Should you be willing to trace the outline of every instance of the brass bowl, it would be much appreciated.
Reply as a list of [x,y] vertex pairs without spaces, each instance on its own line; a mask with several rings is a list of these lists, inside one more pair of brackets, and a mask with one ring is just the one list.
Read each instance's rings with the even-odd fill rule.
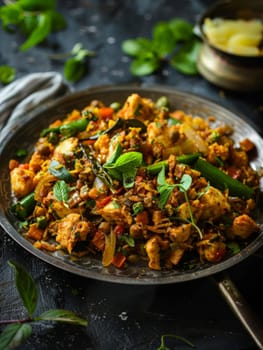
[[205,18],[212,18],[243,19],[247,20],[252,19],[263,19],[263,0],[226,0],[217,2],[203,13],[195,29],[195,33],[201,38],[203,42],[197,63],[200,74],[209,81],[216,85],[231,90],[248,92],[263,90],[263,56],[242,56],[224,51],[212,45],[208,40],[203,31],[203,26]]

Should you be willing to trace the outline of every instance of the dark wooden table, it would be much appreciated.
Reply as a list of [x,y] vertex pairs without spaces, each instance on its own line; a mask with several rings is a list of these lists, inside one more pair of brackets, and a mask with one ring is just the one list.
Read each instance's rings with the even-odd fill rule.
[[[181,284],[154,286],[131,286],[107,283],[80,277],[51,266],[28,253],[1,230],[0,237],[0,319],[22,318],[26,314],[17,293],[12,272],[7,262],[12,259],[23,265],[33,276],[38,286],[39,294],[38,313],[51,308],[63,308],[71,310],[89,320],[87,328],[67,325],[42,324],[33,326],[33,334],[25,344],[19,347],[24,350],[65,349],[123,350],[128,349],[143,350],[158,349],[162,334],[175,334],[186,338],[195,344],[196,348],[202,350],[249,350],[256,349],[254,343],[222,298],[211,279],[207,278]],[[263,126],[263,118],[262,93],[252,94],[244,94],[225,91],[212,85],[199,76],[192,77],[182,75],[171,68],[165,66],[160,73],[142,78],[135,78],[129,72],[129,59],[121,52],[121,42],[126,39],[140,36],[149,37],[153,26],[157,21],[180,17],[195,23],[203,10],[214,1],[204,0],[187,0],[183,1],[165,0],[136,0],[132,1],[102,0],[60,0],[59,11],[65,15],[68,26],[65,31],[52,35],[47,43],[24,53],[18,52],[18,46],[22,40],[21,36],[8,34],[0,30],[0,64],[8,64],[17,68],[17,77],[22,77],[29,73],[54,70],[62,73],[62,64],[48,59],[50,52],[68,52],[76,42],[82,42],[86,48],[96,51],[96,57],[89,60],[89,71],[85,78],[75,85],[71,85],[71,90],[81,90],[95,85],[128,83],[146,85],[166,85],[203,96],[247,117],[262,130]],[[263,314],[262,288],[263,272],[263,251],[261,250],[238,265],[228,270],[230,275],[251,306],[261,319]],[[168,339],[167,346],[172,349],[188,349],[188,346],[175,339]]]

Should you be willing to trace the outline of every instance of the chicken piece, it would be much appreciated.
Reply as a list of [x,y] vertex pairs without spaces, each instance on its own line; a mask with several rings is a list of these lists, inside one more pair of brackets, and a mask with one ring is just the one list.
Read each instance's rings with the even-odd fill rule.
[[157,270],[161,270],[160,261],[160,250],[163,249],[167,249],[169,246],[169,242],[167,241],[162,240],[160,237],[156,235],[151,238],[146,242],[145,247],[149,260],[148,265],[150,269]]
[[35,173],[42,169],[41,168],[42,164],[46,161],[47,157],[37,152],[34,152],[31,157],[29,164],[29,169],[33,171]]
[[245,240],[246,239],[253,233],[258,231],[259,230],[259,226],[258,225],[251,217],[246,214],[242,214],[234,219],[233,223],[228,232],[230,236],[230,237],[235,238],[237,237]]
[[60,142],[57,147],[56,147],[54,152],[53,159],[54,159],[61,163],[64,163],[64,157],[72,156],[74,151],[78,145],[79,140],[77,139],[79,138],[71,137]]
[[85,207],[83,206],[79,206],[75,208],[70,208],[70,207],[65,205],[63,202],[59,201],[53,201],[52,199],[52,205],[50,211],[54,212],[59,218],[63,218],[69,214],[71,213],[75,213],[80,214],[84,213],[85,209]]
[[13,191],[15,195],[19,198],[26,196],[28,194],[33,191],[34,187],[34,172],[25,168],[21,166],[14,168],[10,173],[11,186]]
[[199,253],[201,260],[205,260],[212,263],[216,263],[222,260],[226,253],[226,245],[222,240],[221,236],[215,233],[211,233],[204,235],[203,239],[197,243],[197,249]]
[[176,248],[176,249],[172,251],[172,252],[167,259],[166,265],[167,263],[168,262],[173,264],[171,265],[177,265],[180,261],[183,256],[185,250],[182,248]]
[[106,221],[114,221],[127,224],[131,226],[133,219],[130,213],[125,206],[121,206],[117,201],[113,200],[102,208],[97,210],[97,214],[101,215]]
[[26,235],[27,238],[33,239],[37,241],[37,240],[41,240],[43,237],[44,231],[42,229],[38,228],[37,224],[36,223],[32,223],[34,224],[31,224],[28,231]]
[[71,254],[76,244],[80,241],[86,241],[88,234],[94,232],[94,224],[83,220],[81,220],[81,215],[74,213],[69,214],[58,222],[57,229],[56,241],[60,244],[62,248],[66,248],[70,254]]
[[227,199],[221,191],[217,189],[212,186],[210,186],[208,190],[202,195],[200,199],[200,203],[202,207],[200,219],[205,220],[214,220],[220,217],[225,215],[231,209]]
[[144,98],[143,98],[137,94],[131,94],[127,99],[122,109],[118,112],[117,117],[127,119],[131,119],[135,118],[139,119],[143,121],[145,119],[149,120],[149,116],[153,116],[154,104],[151,100]]
[[177,227],[172,227],[167,229],[167,232],[169,235],[170,240],[176,242],[185,242],[189,239],[191,234],[192,226],[191,224],[183,224]]

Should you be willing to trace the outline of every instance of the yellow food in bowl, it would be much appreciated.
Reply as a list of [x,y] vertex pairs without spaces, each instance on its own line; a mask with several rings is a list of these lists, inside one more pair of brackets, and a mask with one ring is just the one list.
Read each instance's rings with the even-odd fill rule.
[[210,43],[214,46],[224,51],[234,54],[248,56],[257,56],[263,54],[262,41],[263,43],[263,24],[262,20],[258,19],[248,20],[238,19],[238,20],[218,18],[210,19],[212,18],[206,18],[203,25],[203,31],[207,38]]

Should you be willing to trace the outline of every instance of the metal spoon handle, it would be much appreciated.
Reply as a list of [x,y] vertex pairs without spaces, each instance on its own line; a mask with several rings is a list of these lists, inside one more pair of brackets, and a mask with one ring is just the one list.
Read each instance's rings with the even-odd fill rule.
[[221,277],[216,277],[218,287],[223,296],[229,305],[241,322],[253,339],[259,349],[263,350],[263,325],[261,321],[256,316],[253,312],[250,307],[233,282],[227,275],[218,275]]

